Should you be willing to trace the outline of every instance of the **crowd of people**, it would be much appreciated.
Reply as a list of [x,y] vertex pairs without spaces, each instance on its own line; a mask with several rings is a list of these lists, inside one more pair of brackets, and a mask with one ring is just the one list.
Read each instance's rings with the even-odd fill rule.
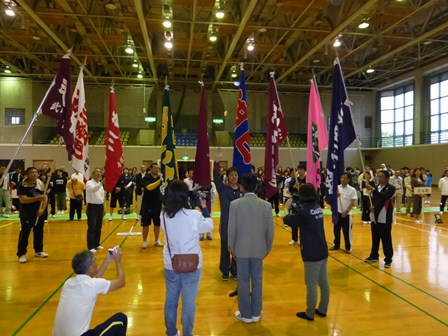
[[[325,206],[325,168],[321,172],[322,185],[316,191],[313,185],[306,183],[306,168],[300,165],[295,169],[277,169],[278,193],[267,200],[264,196],[263,169],[253,167],[253,172],[240,176],[236,167],[222,168],[216,158],[212,186],[199,191],[194,184],[194,169],[187,169],[185,179],[171,182],[163,195],[160,169],[157,163],[132,169],[125,168],[109,196],[105,191],[102,169],[94,168],[88,181],[76,170],[70,177],[63,167],[51,173],[46,165],[39,169],[32,167],[3,176],[5,168],[0,166],[0,204],[4,201],[6,218],[15,211],[19,212],[21,224],[17,254],[20,263],[25,263],[29,236],[33,230],[35,257],[49,257],[43,248],[43,227],[49,215],[53,218],[67,211],[66,204],[69,199],[69,220],[81,219],[84,204],[87,217],[87,249],[75,255],[71,264],[77,277],[65,281],[56,316],[53,335],[126,335],[127,316],[119,312],[97,327],[91,328],[90,321],[97,296],[123,287],[125,283],[121,250],[117,247],[111,250],[100,269],[96,264],[94,254],[103,248],[100,244],[106,200],[110,199],[109,221],[113,219],[113,213],[118,204],[121,209],[121,218],[126,221],[131,209],[136,209],[135,218],[142,226],[142,249],[148,248],[149,225],[154,224],[154,246],[163,248],[166,287],[165,320],[167,335],[181,335],[177,325],[177,307],[182,296],[182,326],[184,335],[191,335],[194,327],[195,304],[202,272],[201,240],[212,240],[213,222],[210,217],[211,207],[218,193],[220,202],[220,261],[221,281],[227,281],[231,277],[237,280],[237,289],[231,296],[238,295],[238,308],[234,317],[245,323],[257,323],[262,317],[262,278],[263,260],[272,249],[274,230],[273,212],[280,217],[280,204],[284,205],[285,212],[284,223],[291,227],[292,237],[290,245],[300,244],[305,273],[305,282],[307,289],[307,311],[296,313],[298,317],[312,322],[315,316],[326,317],[330,294],[327,272],[328,251],[341,250],[341,229],[343,233],[345,253],[352,252],[352,209],[359,206],[361,210],[361,220],[364,225],[370,225],[372,242],[370,254],[364,261],[370,263],[378,262],[380,242],[383,248],[385,269],[391,267],[393,255],[392,226],[396,215],[402,213],[414,217],[417,223],[422,223],[421,214],[425,195],[417,188],[432,187],[432,173],[422,168],[403,168],[395,171],[383,164],[375,171],[367,167],[363,170],[349,168],[341,175],[338,190],[337,218],[333,223],[334,245],[328,248],[325,236],[323,210]],[[441,192],[440,211],[443,214],[448,196],[448,167],[437,184]],[[184,272],[179,268],[175,256],[193,256],[193,268]],[[117,278],[110,281],[101,278],[107,267],[112,261],[116,264]],[[19,202],[11,204],[9,197],[14,190]],[[163,244],[160,238],[161,225],[164,237]],[[318,304],[317,286],[321,292]]]

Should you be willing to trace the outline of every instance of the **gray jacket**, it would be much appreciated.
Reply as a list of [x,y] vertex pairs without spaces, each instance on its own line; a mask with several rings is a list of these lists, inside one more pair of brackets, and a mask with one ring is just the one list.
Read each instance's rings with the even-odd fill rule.
[[234,253],[237,258],[264,258],[271,251],[274,234],[274,225],[271,204],[259,198],[253,193],[249,193],[240,198],[235,200],[230,203],[228,230],[228,239],[230,252]]

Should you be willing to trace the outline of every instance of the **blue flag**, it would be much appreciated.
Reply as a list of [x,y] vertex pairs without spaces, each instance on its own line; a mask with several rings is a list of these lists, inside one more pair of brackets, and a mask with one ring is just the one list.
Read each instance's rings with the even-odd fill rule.
[[356,139],[356,135],[351,114],[350,102],[347,93],[338,57],[334,62],[332,98],[329,134],[329,139],[327,163],[327,177],[326,186],[327,184],[326,199],[327,203],[331,205],[332,211],[332,217],[333,223],[338,223],[338,186],[340,182],[340,177],[344,172],[344,150]]
[[241,76],[238,94],[238,100],[236,116],[236,122],[234,140],[233,166],[237,168],[240,176],[246,173],[250,173],[252,169],[251,164],[250,139],[248,121],[248,112],[246,96],[245,79],[245,75],[243,67],[241,67]]

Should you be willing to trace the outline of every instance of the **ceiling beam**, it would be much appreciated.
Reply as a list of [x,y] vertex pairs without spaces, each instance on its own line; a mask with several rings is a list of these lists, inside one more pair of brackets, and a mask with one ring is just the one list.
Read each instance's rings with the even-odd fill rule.
[[247,24],[257,4],[258,0],[251,0],[242,18],[237,31],[233,37],[230,45],[225,56],[220,68],[219,69],[215,79],[213,83],[212,90],[214,90],[222,75],[226,67],[228,62],[231,57],[238,42],[243,32],[243,31]]
[[[50,36],[63,51],[65,53],[69,52],[70,47],[67,46],[45,22],[41,19],[27,3],[25,0],[16,0],[16,1],[34,21]],[[84,65],[84,62],[82,61],[76,56],[72,52],[71,57],[80,67]],[[87,69],[83,69],[88,76],[92,76],[92,73]]]
[[293,65],[289,69],[283,73],[278,77],[277,82],[279,82],[284,79],[292,72],[306,61],[311,56],[326,44],[332,40],[344,29],[351,23],[358,18],[372,7],[379,2],[376,0],[369,0],[362,6],[346,19],[339,25],[330,33],[306,53]]
[[194,36],[194,32],[195,22],[197,13],[197,0],[194,0],[193,5],[193,9],[192,20],[190,24],[190,36],[188,50],[187,57],[187,61],[185,79],[187,79],[188,78],[190,65],[191,60],[190,59]]
[[134,0],[134,2],[139,23],[145,45],[145,51],[147,55],[152,73],[153,79],[157,86],[158,77],[157,79],[157,70],[154,62],[152,48],[151,43],[148,32],[148,27],[147,27],[143,11],[142,2],[141,0]]
[[379,63],[408,48],[413,46],[421,41],[430,37],[444,30],[444,29],[448,29],[448,22],[447,22],[417,37],[413,40],[408,42],[393,50],[377,58],[371,62],[350,73],[343,77],[348,78],[373,66],[374,65]]

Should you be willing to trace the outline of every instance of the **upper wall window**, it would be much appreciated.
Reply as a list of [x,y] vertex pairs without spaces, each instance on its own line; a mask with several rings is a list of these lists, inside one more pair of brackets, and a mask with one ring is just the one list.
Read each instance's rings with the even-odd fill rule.
[[448,72],[445,72],[432,77],[431,76],[430,93],[430,109],[431,141],[432,144],[437,143],[448,143]]
[[5,125],[24,125],[25,123],[25,109],[11,108],[5,108]]
[[380,93],[381,127],[381,139],[382,147],[386,147],[405,146],[412,145],[413,141],[414,115],[414,92],[413,85],[411,84],[392,90],[384,91]]

